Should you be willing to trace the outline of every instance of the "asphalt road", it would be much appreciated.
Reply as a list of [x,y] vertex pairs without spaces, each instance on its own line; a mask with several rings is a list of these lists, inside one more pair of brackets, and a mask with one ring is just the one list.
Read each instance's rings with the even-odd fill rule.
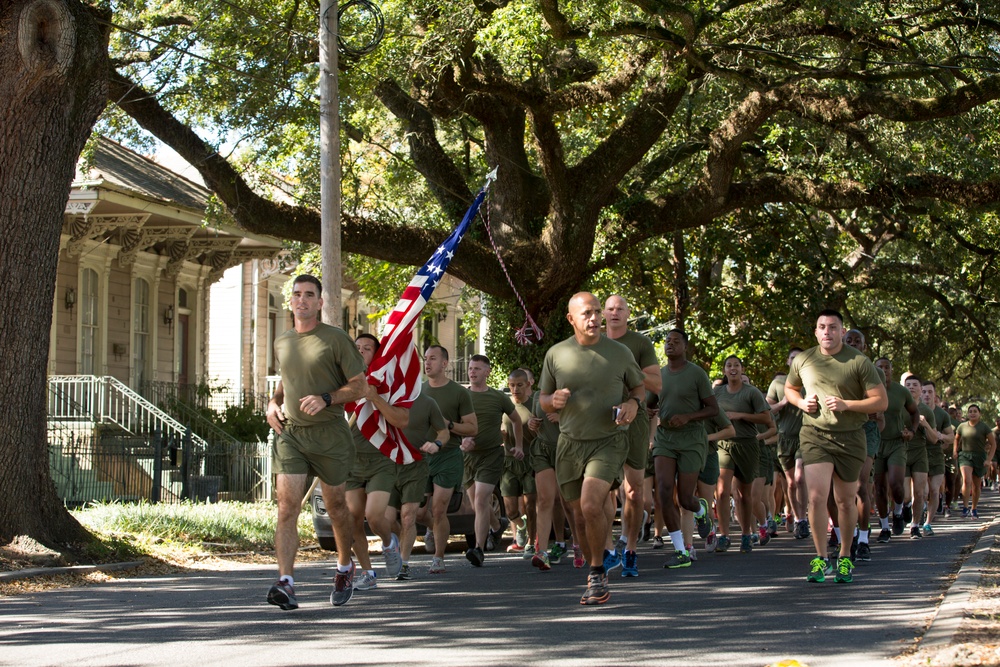
[[640,578],[624,579],[613,572],[610,603],[594,608],[579,605],[587,574],[565,561],[542,574],[516,555],[488,554],[484,568],[475,569],[459,554],[449,554],[447,575],[426,575],[429,558],[421,553],[410,562],[418,577],[408,582],[383,581],[375,591],[357,592],[349,605],[333,609],[329,604],[331,564],[310,564],[297,569],[296,586],[300,609],[284,612],[264,602],[275,570],[249,565],[234,571],[122,580],[107,584],[0,599],[0,665],[242,665],[459,665],[482,664],[609,665],[765,665],[792,658],[808,665],[880,664],[911,644],[929,622],[961,555],[1000,507],[997,493],[985,492],[980,521],[957,519],[940,520],[935,537],[916,540],[897,538],[887,545],[873,544],[873,561],[858,564],[853,585],[807,584],[808,544],[785,534],[746,556],[737,551],[704,555],[688,570],[662,570],[666,551],[653,551],[650,543],[640,545]]

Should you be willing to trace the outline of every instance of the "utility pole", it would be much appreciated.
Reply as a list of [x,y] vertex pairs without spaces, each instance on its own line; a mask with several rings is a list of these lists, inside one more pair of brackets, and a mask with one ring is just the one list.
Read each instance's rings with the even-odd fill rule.
[[320,56],[320,144],[322,281],[324,286],[322,321],[335,326],[343,326],[341,301],[342,281],[341,254],[341,221],[340,217],[341,201],[340,133],[338,77],[338,7],[335,0],[320,0]]

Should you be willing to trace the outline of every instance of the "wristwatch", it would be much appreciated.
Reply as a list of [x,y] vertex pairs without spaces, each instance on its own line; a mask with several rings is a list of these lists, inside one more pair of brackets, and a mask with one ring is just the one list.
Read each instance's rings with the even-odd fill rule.
[[453,430],[454,426],[454,421],[449,420],[448,425],[448,429],[449,431]]
[[435,440],[434,443],[440,450],[443,446],[443,445],[441,441],[439,440]]
[[630,399],[635,400],[637,404],[638,408],[642,409],[642,402],[640,398],[634,396],[630,396]]
[[325,402],[327,407],[330,407],[332,405],[332,401],[331,396],[329,393],[324,393],[320,395],[322,396],[321,397]]

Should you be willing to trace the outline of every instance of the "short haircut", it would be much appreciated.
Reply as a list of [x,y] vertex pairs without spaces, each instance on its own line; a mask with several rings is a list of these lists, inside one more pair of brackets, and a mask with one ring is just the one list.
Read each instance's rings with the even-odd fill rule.
[[688,344],[689,340],[688,335],[682,329],[674,328],[667,331],[666,336],[672,333],[676,333],[681,336],[684,342]]
[[933,381],[929,380],[927,380],[923,382],[922,386],[930,386],[936,389],[936,385]]
[[787,372],[783,371],[778,371],[776,372],[775,372],[772,379],[775,379],[781,376],[783,376],[787,377]]
[[362,339],[369,339],[374,342],[376,352],[380,347],[380,342],[377,337],[372,334],[368,333],[362,333],[357,336],[355,340],[356,342]]
[[322,295],[322,284],[320,280],[314,276],[309,274],[302,274],[293,279],[293,285],[300,283],[309,283],[315,285],[317,289],[318,295]]
[[424,352],[425,356],[430,350],[435,349],[439,349],[445,361],[449,361],[449,354],[446,348],[438,344],[434,344],[427,347]]
[[923,387],[923,383],[918,375],[911,373],[906,379],[904,382],[909,382],[910,380],[914,380],[918,381]]
[[796,346],[794,347],[793,347],[789,350],[789,354],[796,352],[801,352],[805,351],[801,348]]
[[487,356],[479,354],[475,354],[470,357],[470,362],[478,362],[486,364],[487,366],[491,366],[489,359]]
[[887,357],[883,356],[876,359],[875,362],[876,363],[883,360],[887,362],[891,365],[893,365],[892,364],[891,360]]
[[983,412],[978,404],[969,404],[971,405],[966,406],[965,410],[967,411],[975,407],[978,411]]
[[519,368],[514,370],[509,374],[508,379],[511,380],[521,380],[528,381],[528,373],[523,369]]
[[842,314],[838,311],[834,309],[829,308],[821,311],[817,316],[817,320],[822,317],[836,317],[840,322],[842,327],[844,323],[844,319]]

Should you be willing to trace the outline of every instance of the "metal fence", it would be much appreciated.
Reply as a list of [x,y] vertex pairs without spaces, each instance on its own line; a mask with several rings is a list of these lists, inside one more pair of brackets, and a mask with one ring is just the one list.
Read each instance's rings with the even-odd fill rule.
[[197,447],[190,436],[182,438],[157,432],[145,437],[109,431],[107,427],[49,422],[49,459],[51,474],[61,498],[71,507],[97,501],[132,502],[142,500],[153,502],[210,501],[228,500],[251,501],[266,500],[272,497],[272,470],[271,449],[269,443],[240,443]]
[[143,384],[141,394],[154,403],[161,406],[172,400],[200,408],[207,408],[217,413],[223,413],[228,406],[251,404],[259,413],[265,413],[270,393],[261,393],[251,390],[238,391],[226,389],[214,389],[203,384],[181,384],[158,381],[151,381]]

